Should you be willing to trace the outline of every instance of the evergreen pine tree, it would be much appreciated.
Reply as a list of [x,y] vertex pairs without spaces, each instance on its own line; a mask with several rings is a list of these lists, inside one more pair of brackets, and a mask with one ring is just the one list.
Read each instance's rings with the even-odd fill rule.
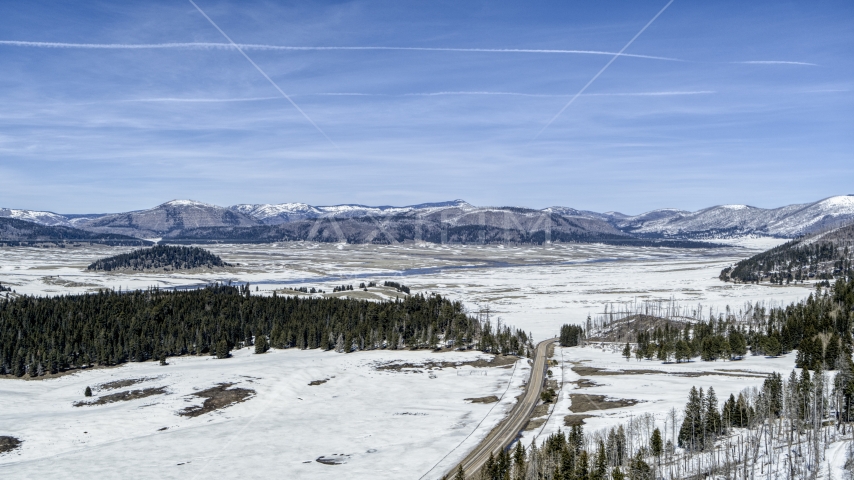
[[267,340],[265,334],[260,334],[255,337],[255,354],[261,354],[266,353],[269,349]]
[[629,475],[631,480],[653,480],[653,473],[651,468],[644,460],[641,452],[638,452],[630,463],[630,470]]
[[230,354],[229,349],[227,341],[224,339],[219,341],[216,345],[216,357],[219,359],[229,358]]
[[590,472],[590,480],[607,480],[607,457],[604,442],[600,439],[597,446],[596,458],[595,456],[593,467]]
[[655,428],[651,437],[650,442],[650,450],[653,456],[658,457],[662,456],[663,450],[663,445],[661,433],[659,429]]
[[629,342],[627,342],[622,352],[622,356],[625,357],[627,361],[630,360],[632,352],[631,346],[630,346]]
[[702,421],[703,400],[702,395],[694,386],[689,393],[689,399],[686,405],[685,410],[684,419],[679,432],[678,439],[678,445],[683,448],[690,450],[697,450],[702,448],[701,440],[704,429]]
[[618,465],[613,470],[611,474],[611,479],[614,480],[625,480],[625,476]]
[[721,417],[718,408],[718,402],[713,388],[709,387],[708,393],[706,397],[706,403],[705,424],[704,433],[706,434],[706,438],[712,441],[719,435],[721,434]]
[[466,477],[465,472],[462,466],[463,465],[459,465],[456,473],[453,479],[454,480],[466,480]]
[[690,359],[691,355],[691,351],[690,347],[687,342],[683,340],[676,341],[675,350],[675,357],[677,364]]

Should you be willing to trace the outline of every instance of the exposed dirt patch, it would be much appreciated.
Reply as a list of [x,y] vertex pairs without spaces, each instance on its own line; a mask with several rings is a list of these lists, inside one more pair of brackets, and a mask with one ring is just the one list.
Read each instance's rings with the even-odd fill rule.
[[14,437],[10,436],[0,436],[0,454],[4,453],[9,452],[19,447],[22,441]]
[[90,283],[77,282],[75,281],[64,279],[58,276],[49,276],[47,277],[42,277],[42,282],[48,285],[52,285],[66,287],[71,288],[94,287],[98,287],[102,285]]
[[118,380],[106,383],[96,386],[97,389],[102,390],[112,390],[127,387],[150,380],[152,380],[155,378],[139,378],[135,379],[130,379]]
[[548,415],[549,408],[549,404],[541,404],[537,406],[536,406],[531,415],[531,418],[535,418],[544,416]]
[[587,418],[595,417],[594,415],[578,414],[571,414],[564,417],[564,425],[569,427],[574,426],[580,426],[584,424],[584,420]]
[[480,397],[474,398],[467,398],[464,400],[471,403],[486,404],[494,403],[499,401],[499,397],[493,395],[491,396]]
[[[754,377],[759,378],[763,378],[767,376],[766,374],[748,373],[726,373],[728,370],[717,370],[712,372],[706,371],[684,372],[670,372],[658,370],[644,369],[608,370],[596,367],[576,365],[572,367],[573,371],[582,376],[608,376],[658,374],[692,378],[706,376]],[[738,372],[738,370],[731,370],[728,372]]]
[[206,399],[201,406],[187,407],[178,414],[182,416],[196,417],[217,410],[223,409],[232,405],[243,402],[255,395],[255,390],[240,388],[228,389],[234,385],[233,383],[221,383],[214,387],[194,393],[191,395]]
[[440,361],[436,362],[431,361],[422,363],[394,362],[395,361],[376,365],[374,369],[384,371],[397,371],[417,369],[420,370],[425,369],[429,370],[433,369],[456,368],[464,366],[470,366],[476,368],[490,368],[488,367],[510,368],[520,357],[509,355],[510,356],[496,355],[488,359],[482,358],[473,361],[463,362],[444,362]]
[[593,387],[598,386],[600,386],[600,384],[585,378],[583,378],[574,382],[570,382],[576,385],[576,389],[581,389]]
[[619,399],[608,397],[604,395],[570,394],[571,402],[570,411],[574,413],[581,413],[591,411],[628,407],[639,403],[639,400],[629,399]]
[[317,457],[316,461],[326,465],[339,465],[347,463],[350,456],[343,454],[331,454],[333,455]]
[[311,386],[315,386],[323,384],[329,381],[330,380],[328,377],[327,379],[319,380],[315,380],[311,381],[308,385]]
[[538,418],[540,419],[533,419],[528,422],[524,430],[527,431],[535,430],[539,428],[545,423],[547,419],[543,418]]
[[123,401],[128,401],[166,393],[166,387],[154,387],[138,390],[130,390],[102,396],[97,399],[98,400],[87,402],[83,401],[74,403],[74,407],[101,405]]
[[577,365],[571,368],[573,371],[581,376],[603,376],[626,375],[660,374],[668,374],[668,372],[658,370],[644,369],[611,370],[606,370],[601,368]]

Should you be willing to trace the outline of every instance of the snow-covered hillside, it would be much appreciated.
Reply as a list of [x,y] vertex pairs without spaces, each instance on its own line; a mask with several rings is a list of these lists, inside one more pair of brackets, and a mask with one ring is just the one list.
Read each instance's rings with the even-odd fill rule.
[[257,219],[266,224],[273,225],[308,219],[323,218],[335,218],[380,217],[408,214],[424,215],[439,210],[450,208],[475,208],[462,200],[421,204],[401,207],[387,206],[379,206],[375,207],[355,204],[346,204],[330,206],[313,206],[303,203],[263,204],[241,204],[228,207],[230,210],[242,213]]
[[53,226],[57,225],[64,226],[72,226],[68,219],[64,216],[52,212],[14,209],[0,208],[0,217],[12,218],[48,226]]
[[339,219],[370,217],[394,221],[394,217],[425,219],[455,225],[480,225],[503,226],[507,216],[513,216],[517,224],[526,216],[556,215],[575,222],[584,221],[579,227],[587,231],[623,235],[628,234],[649,237],[700,238],[728,238],[754,235],[787,238],[813,233],[854,221],[854,195],[830,197],[813,203],[795,204],[772,209],[767,209],[744,205],[720,205],[693,212],[669,208],[655,210],[632,216],[616,212],[601,213],[558,206],[538,210],[514,207],[478,207],[461,200],[404,206],[370,206],[354,204],[315,206],[302,203],[260,204],[241,204],[224,207],[188,200],[174,200],[151,209],[125,213],[98,215],[62,215],[50,212],[14,209],[0,209],[0,217],[10,217],[46,225],[66,225],[93,231],[157,237],[168,231],[204,227],[244,227],[258,225],[278,225],[307,220],[332,218]]
[[611,220],[615,225],[625,231],[637,234],[654,234],[668,236],[712,236],[766,235],[781,237],[792,237],[806,234],[854,221],[854,195],[830,197],[813,203],[790,205],[774,209],[766,209],[743,205],[721,205],[693,212],[688,212],[671,209],[657,210],[640,215]]

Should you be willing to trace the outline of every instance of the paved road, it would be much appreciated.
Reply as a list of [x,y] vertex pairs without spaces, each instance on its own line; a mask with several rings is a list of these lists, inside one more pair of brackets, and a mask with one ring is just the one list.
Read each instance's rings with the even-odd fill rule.
[[[527,389],[523,397],[513,408],[507,417],[487,435],[485,439],[460,463],[465,471],[468,478],[475,478],[479,471],[487,461],[490,454],[496,455],[514,440],[519,432],[525,427],[539,399],[544,383],[547,362],[546,353],[549,346],[557,342],[557,337],[539,343],[535,351],[534,361]],[[452,477],[458,467],[456,464],[447,476]]]

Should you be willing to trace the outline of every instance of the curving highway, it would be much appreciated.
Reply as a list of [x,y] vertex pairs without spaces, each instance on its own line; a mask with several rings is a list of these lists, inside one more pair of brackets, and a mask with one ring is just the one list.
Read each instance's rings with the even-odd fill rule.
[[479,471],[486,463],[491,453],[496,455],[513,441],[526,425],[540,397],[541,392],[544,385],[547,367],[547,348],[558,341],[557,337],[540,342],[536,347],[531,374],[524,396],[513,408],[506,418],[488,434],[484,440],[457,465],[448,472],[448,477],[452,477],[461,464],[468,478],[479,478]]

